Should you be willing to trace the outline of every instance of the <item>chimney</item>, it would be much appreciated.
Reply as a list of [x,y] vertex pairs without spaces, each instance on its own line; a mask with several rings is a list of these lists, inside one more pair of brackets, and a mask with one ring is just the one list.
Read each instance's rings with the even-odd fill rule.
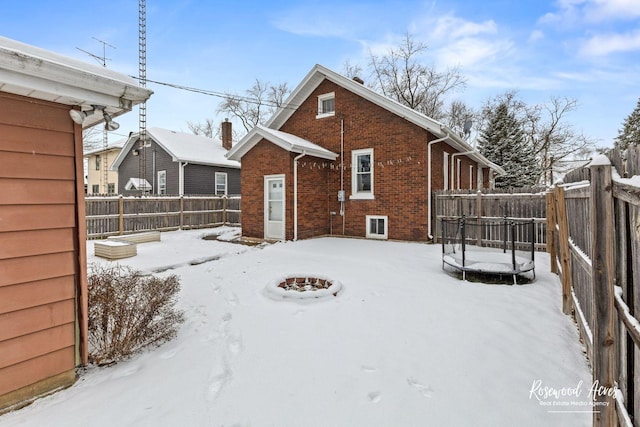
[[228,118],[225,118],[224,122],[222,122],[221,130],[222,138],[222,145],[226,150],[230,150],[232,147],[232,123],[228,121]]
[[354,75],[353,80],[356,82],[360,84],[364,84],[364,82],[360,77],[356,76],[355,77]]

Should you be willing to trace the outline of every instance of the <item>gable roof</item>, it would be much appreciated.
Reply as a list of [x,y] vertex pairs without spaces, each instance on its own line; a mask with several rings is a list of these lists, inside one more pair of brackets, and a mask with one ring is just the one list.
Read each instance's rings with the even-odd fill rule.
[[339,155],[320,146],[302,138],[279,130],[271,129],[261,125],[257,125],[237,144],[228,152],[227,157],[230,159],[238,160],[252,148],[262,139],[266,139],[285,150],[294,153],[304,153],[308,155],[330,160],[335,160]]
[[[227,151],[221,144],[219,140],[214,139],[203,136],[180,132],[157,127],[147,128],[147,137],[152,139],[165,151],[171,156],[174,162],[186,162],[195,164],[226,167],[240,169],[240,163],[226,158]],[[120,165],[132,147],[139,140],[139,133],[131,133],[125,144],[112,165],[112,170],[117,170]]]
[[152,190],[152,186],[151,185],[146,179],[131,177],[127,182],[124,187],[126,191],[137,190],[146,190],[150,191]]
[[[0,91],[71,106],[78,106],[83,110],[91,110],[93,105],[101,105],[113,118],[132,110],[133,106],[146,101],[153,92],[138,85],[137,81],[130,77],[106,68],[84,62],[0,36]],[[103,114],[91,114],[84,120],[83,127],[87,128],[104,121]]]
[[362,84],[341,75],[321,65],[316,64],[289,96],[282,107],[281,106],[265,125],[273,129],[279,129],[295,112],[297,106],[301,105],[320,84],[325,79],[330,81],[389,111],[430,132],[438,138],[446,138],[445,142],[460,152],[471,152],[466,155],[481,164],[494,170],[499,174],[504,174],[504,170],[499,166],[488,160],[447,126],[427,116],[376,92]]
[[106,148],[102,146],[94,148],[90,150],[86,151],[84,151],[83,155],[85,158],[89,156],[116,149],[120,150],[125,144],[127,140],[128,139],[122,139],[120,140],[109,144]]

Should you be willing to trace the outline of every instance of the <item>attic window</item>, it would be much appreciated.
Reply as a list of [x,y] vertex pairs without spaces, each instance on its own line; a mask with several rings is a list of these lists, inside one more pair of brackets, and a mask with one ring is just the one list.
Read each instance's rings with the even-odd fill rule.
[[318,113],[316,118],[320,118],[327,117],[335,115],[335,92],[328,93],[318,96]]

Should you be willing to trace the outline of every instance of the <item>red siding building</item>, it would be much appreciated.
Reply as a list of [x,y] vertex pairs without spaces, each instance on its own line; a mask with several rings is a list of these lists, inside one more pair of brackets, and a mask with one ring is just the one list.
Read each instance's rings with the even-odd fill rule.
[[72,384],[76,379],[75,367],[87,363],[87,294],[82,126],[73,121],[70,111],[88,127],[104,121],[104,111],[116,118],[149,97],[152,92],[138,87],[135,81],[126,76],[11,40],[0,37],[0,172],[0,320],[0,413],[56,389]]
[[487,160],[450,129],[436,121],[377,93],[358,82],[316,65],[294,90],[284,106],[263,126],[257,126],[230,150],[228,157],[242,162],[241,189],[243,197],[243,237],[272,240],[293,240],[323,235],[340,235],[373,238],[418,241],[430,241],[433,230],[430,208],[431,192],[442,189],[475,189],[489,186],[494,174],[503,172],[501,168]]

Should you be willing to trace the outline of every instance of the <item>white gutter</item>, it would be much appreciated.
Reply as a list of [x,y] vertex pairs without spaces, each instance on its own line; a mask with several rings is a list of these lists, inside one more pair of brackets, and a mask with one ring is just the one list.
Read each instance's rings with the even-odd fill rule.
[[444,137],[436,139],[432,141],[428,142],[427,153],[427,163],[428,171],[427,169],[428,181],[427,189],[428,205],[427,219],[428,221],[428,237],[431,241],[433,238],[432,231],[431,212],[432,208],[431,197],[431,147],[433,144],[441,142],[446,140],[451,136],[447,133]]
[[298,160],[306,155],[306,151],[302,150],[304,151],[299,155],[294,158],[294,202],[293,200],[294,206],[294,236],[293,240],[297,242],[298,228],[298,224],[297,201],[297,172]]
[[[453,190],[455,186],[455,176],[456,176],[455,172],[455,168],[454,159],[456,156],[465,155],[471,154],[477,152],[475,151],[468,151],[464,152],[461,152],[455,153],[451,155],[451,181],[452,185],[451,186]],[[458,187],[460,187],[460,183],[458,181]]]
[[182,196],[184,195],[184,167],[185,167],[190,163],[188,162],[179,162],[179,195]]

